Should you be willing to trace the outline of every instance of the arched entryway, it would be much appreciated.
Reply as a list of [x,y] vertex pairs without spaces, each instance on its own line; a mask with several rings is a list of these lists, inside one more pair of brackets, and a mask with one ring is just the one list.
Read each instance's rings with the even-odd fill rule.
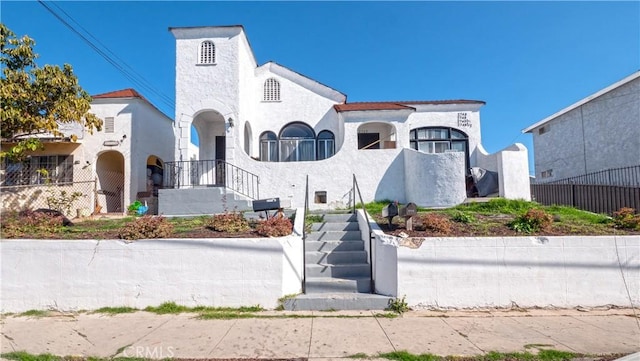
[[223,163],[226,159],[226,121],[223,115],[216,111],[212,110],[208,110],[197,113],[192,124],[197,133],[199,141],[199,161],[197,167],[190,169],[190,177],[194,185],[209,185],[214,184],[221,185],[225,184],[225,168]]
[[159,188],[162,188],[164,175],[164,163],[161,158],[154,155],[150,155],[147,159],[146,165],[147,185],[147,192],[151,192],[152,196],[157,196]]
[[96,198],[95,213],[123,213],[125,208],[124,201],[124,192],[125,188],[124,179],[124,157],[119,151],[106,151],[98,156],[96,164],[97,183],[96,188],[97,197]]

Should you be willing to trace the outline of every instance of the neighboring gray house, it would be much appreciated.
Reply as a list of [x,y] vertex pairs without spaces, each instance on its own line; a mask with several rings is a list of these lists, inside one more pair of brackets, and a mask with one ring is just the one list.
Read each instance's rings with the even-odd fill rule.
[[538,183],[544,183],[608,169],[640,165],[640,70],[629,76],[585,98],[534,124],[523,130],[523,133],[533,133],[534,162],[535,174]]

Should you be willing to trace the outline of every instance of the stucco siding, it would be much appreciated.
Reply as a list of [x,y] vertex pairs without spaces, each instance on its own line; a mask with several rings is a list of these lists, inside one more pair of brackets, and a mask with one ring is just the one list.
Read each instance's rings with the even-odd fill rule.
[[[638,165],[640,157],[640,95],[640,77],[595,98],[549,121],[545,124],[533,130],[535,172],[538,180],[544,182],[576,176],[605,169]],[[543,178],[541,173],[552,169],[552,176]],[[541,127],[546,128],[544,134],[539,134]]]

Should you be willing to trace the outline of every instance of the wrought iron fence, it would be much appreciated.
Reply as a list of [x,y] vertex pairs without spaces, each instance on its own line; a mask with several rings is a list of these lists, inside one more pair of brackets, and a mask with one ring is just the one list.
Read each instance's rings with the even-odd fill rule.
[[259,199],[259,176],[231,164],[223,160],[198,160],[194,161],[187,161],[165,162],[163,188],[179,188],[210,187],[212,186],[225,187],[250,198],[255,199]]
[[640,165],[625,167],[609,169],[590,173],[584,175],[546,182],[542,180],[536,181],[536,184],[572,184],[595,185],[625,186],[636,187],[640,187]]

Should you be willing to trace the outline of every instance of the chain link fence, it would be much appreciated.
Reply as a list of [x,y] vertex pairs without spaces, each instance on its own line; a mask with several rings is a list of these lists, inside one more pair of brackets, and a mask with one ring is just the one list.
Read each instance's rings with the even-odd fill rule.
[[0,196],[2,212],[33,210],[42,208],[58,210],[69,218],[84,217],[100,213],[124,213],[124,177],[122,173],[105,170],[99,170],[96,175],[90,167],[82,167],[66,161],[53,159],[49,164],[31,162],[11,163],[5,161],[0,163]]

